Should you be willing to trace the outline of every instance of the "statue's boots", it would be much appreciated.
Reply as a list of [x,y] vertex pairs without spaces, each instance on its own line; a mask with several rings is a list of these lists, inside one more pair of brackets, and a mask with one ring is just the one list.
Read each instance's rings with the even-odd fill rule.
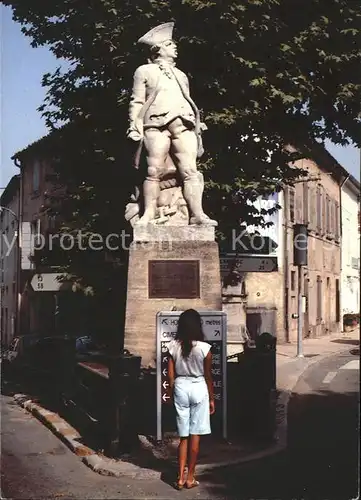
[[206,215],[203,210],[202,205],[202,198],[203,188],[198,175],[194,174],[189,176],[184,179],[183,195],[188,205],[189,210],[191,214],[190,221],[190,225],[205,225],[216,226],[218,225],[217,221],[213,220]]
[[160,191],[159,185],[160,181],[158,178],[147,177],[144,182],[143,187],[143,191],[145,210],[143,216],[138,220],[137,225],[146,225],[150,223],[154,220],[156,215],[157,201]]

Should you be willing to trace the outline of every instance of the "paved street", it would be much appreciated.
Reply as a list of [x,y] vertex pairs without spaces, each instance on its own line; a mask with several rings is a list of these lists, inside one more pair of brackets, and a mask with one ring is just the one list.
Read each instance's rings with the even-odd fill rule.
[[[359,412],[359,349],[351,348],[346,353],[340,354],[314,365],[307,370],[296,386],[289,406],[288,421],[288,451],[277,456],[255,463],[229,470],[224,475],[217,474],[219,488],[222,482],[226,484],[229,495],[238,490],[239,494],[238,498],[253,499],[292,499],[297,498],[321,500],[346,500],[357,497],[358,472]],[[212,490],[217,491],[213,482]]]
[[21,499],[64,498],[179,498],[207,498],[282,499],[301,498],[346,500],[357,497],[359,361],[359,350],[350,345],[348,351],[311,366],[297,384],[289,408],[289,448],[287,452],[260,461],[215,471],[200,478],[202,485],[196,490],[176,492],[165,481],[103,477],[86,468],[53,434],[24,410],[20,408],[7,396],[2,396],[2,493],[5,498]]

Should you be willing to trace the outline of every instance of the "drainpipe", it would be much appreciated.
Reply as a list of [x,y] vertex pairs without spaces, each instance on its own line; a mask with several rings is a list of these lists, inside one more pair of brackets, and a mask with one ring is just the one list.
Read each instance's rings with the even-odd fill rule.
[[339,305],[340,309],[339,313],[341,326],[341,331],[343,331],[343,324],[342,309],[343,311],[342,304],[342,289],[343,275],[342,273],[343,269],[342,265],[343,253],[342,248],[343,234],[342,227],[343,229],[342,220],[342,202],[343,198],[342,193],[342,189],[345,184],[349,178],[351,174],[348,174],[341,183],[340,186],[339,190],[340,206],[339,218],[340,224],[340,285],[339,290],[340,298]]

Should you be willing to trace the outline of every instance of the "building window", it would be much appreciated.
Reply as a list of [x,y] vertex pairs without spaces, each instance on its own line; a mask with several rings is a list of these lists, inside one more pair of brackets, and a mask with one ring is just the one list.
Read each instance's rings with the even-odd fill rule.
[[356,257],[351,257],[351,267],[356,270],[359,270],[360,268],[360,259]]
[[31,242],[32,246],[31,251],[31,255],[34,255],[35,248],[40,248],[42,243],[41,237],[40,224],[40,219],[36,219],[38,220],[32,222],[31,225]]
[[36,160],[33,165],[33,192],[36,193],[39,191],[40,187],[40,165],[39,161]]
[[[4,309],[5,308],[1,307],[1,317],[0,315],[1,321],[1,333],[5,332],[4,331]],[[3,341],[3,338],[0,339]]]
[[291,271],[291,290],[293,293],[296,289],[296,273],[295,271]]
[[55,216],[49,216],[48,219],[48,229],[51,231],[56,229],[57,221],[57,217]]
[[5,325],[4,331],[5,329],[5,337],[7,337],[8,327],[8,309],[6,306],[5,311],[5,323],[4,327]]
[[317,302],[316,319],[319,323],[322,319],[322,298],[323,300],[322,293],[322,283],[321,276],[317,276],[317,283],[316,281],[317,289]]
[[290,189],[289,187],[289,214],[290,222],[293,223],[295,222],[295,189],[291,187]]

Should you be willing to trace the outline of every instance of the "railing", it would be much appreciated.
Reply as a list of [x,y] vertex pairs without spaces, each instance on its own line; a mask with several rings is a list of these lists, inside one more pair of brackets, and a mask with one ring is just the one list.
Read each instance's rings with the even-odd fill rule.
[[73,377],[69,381],[64,394],[65,404],[72,404],[77,413],[81,413],[95,425],[99,441],[99,445],[109,456],[116,456],[122,451],[129,451],[134,446],[137,435],[136,421],[134,417],[135,399],[138,389],[141,357],[125,354],[106,358],[105,364],[93,361],[84,361],[76,363]]

